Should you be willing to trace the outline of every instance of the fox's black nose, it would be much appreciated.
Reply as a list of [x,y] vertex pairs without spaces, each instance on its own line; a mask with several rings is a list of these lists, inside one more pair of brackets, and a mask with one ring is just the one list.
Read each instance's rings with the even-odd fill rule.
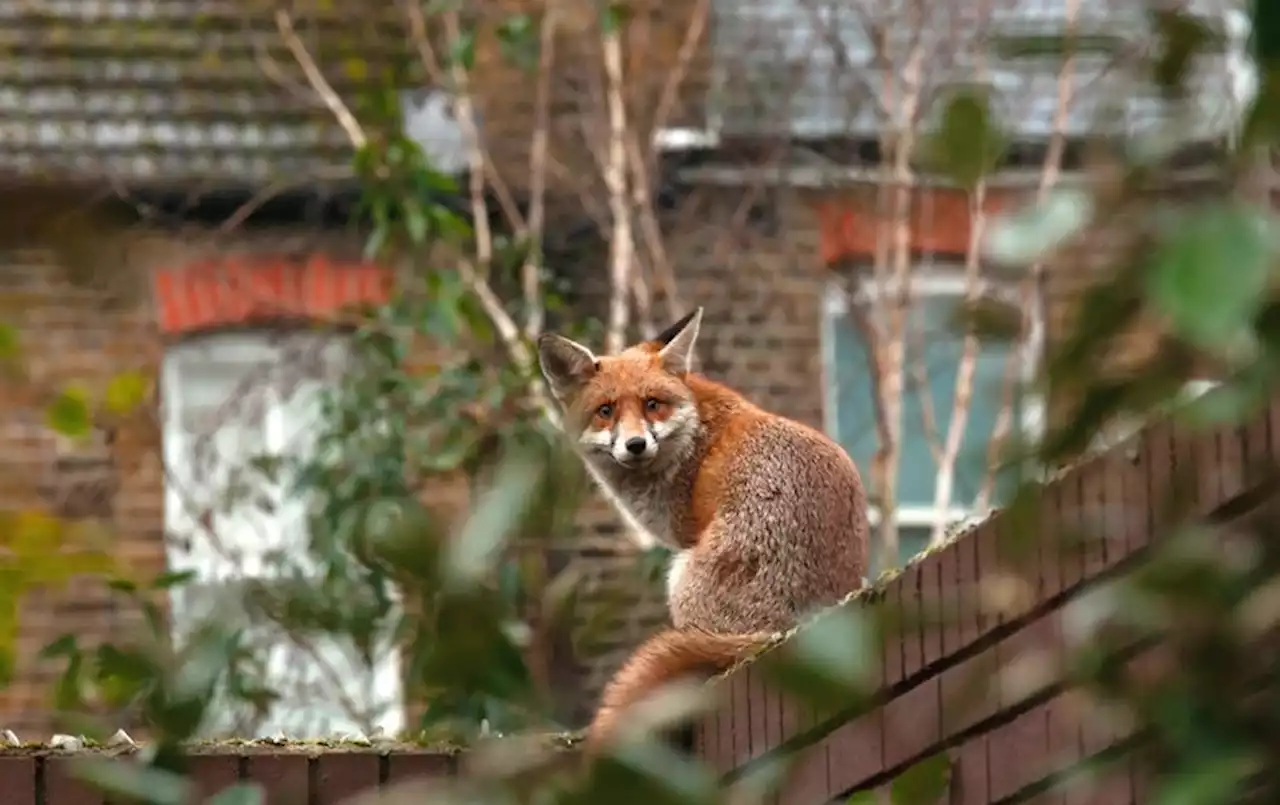
[[631,437],[625,443],[625,448],[630,453],[637,456],[642,454],[646,448],[646,440],[642,437]]

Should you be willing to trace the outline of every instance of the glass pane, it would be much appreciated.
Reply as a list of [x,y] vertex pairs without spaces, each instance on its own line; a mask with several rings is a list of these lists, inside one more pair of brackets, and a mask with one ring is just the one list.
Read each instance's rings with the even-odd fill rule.
[[[917,367],[905,380],[902,441],[898,483],[898,504],[905,506],[933,506],[937,467],[925,422],[926,399],[930,404],[939,444],[949,428],[954,406],[957,371],[964,341],[949,328],[957,298],[938,296],[914,299],[909,319],[908,367]],[[867,353],[859,333],[849,317],[841,316],[833,320],[830,377],[835,385],[834,393],[836,438],[848,451],[866,474],[878,445]],[[977,361],[969,414],[955,467],[952,506],[968,507],[980,489],[985,476],[991,440],[996,425],[1008,349],[1002,345],[983,344]],[[928,390],[922,390],[917,380],[922,366]],[[1015,406],[1012,424],[1017,426],[1020,414]],[[1008,489],[1005,477],[999,488]]]
[[220,701],[211,708],[199,734],[211,738],[231,736],[262,738],[283,735],[293,738],[314,738],[361,731],[368,735],[378,726],[391,735],[404,727],[402,669],[397,646],[388,634],[376,637],[370,663],[363,660],[351,640],[335,635],[310,636],[300,641],[279,625],[251,614],[244,604],[246,593],[244,585],[230,580],[224,584],[189,583],[174,589],[172,596],[174,638],[180,647],[195,629],[215,618],[221,624],[238,630],[262,664],[263,682],[280,697],[261,718],[228,698],[223,679],[215,695]]
[[[918,554],[925,550],[928,546],[932,531],[931,527],[919,526],[909,526],[899,525],[898,530],[899,547],[897,567],[902,567]],[[887,568],[882,567],[880,550],[873,545],[869,577],[874,579]]]

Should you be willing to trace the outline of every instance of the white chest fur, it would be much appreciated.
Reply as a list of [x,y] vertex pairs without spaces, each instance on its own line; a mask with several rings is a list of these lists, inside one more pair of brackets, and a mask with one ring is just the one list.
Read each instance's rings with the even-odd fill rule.
[[610,501],[621,513],[634,533],[633,540],[646,549],[658,544],[673,548],[680,548],[672,532],[672,504],[657,486],[641,486],[634,490],[622,490],[609,481],[599,469],[587,463],[589,472]]
[[667,578],[667,596],[670,607],[683,581],[690,557],[690,550],[687,549],[674,554],[668,569]]

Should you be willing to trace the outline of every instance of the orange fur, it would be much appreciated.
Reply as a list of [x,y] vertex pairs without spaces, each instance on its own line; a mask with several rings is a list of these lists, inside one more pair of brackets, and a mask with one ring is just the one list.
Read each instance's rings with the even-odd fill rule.
[[625,711],[667,684],[689,677],[710,677],[731,667],[748,652],[761,646],[769,639],[769,635],[725,635],[696,630],[671,630],[658,633],[637,648],[607,685],[587,734],[586,744],[588,751],[596,751],[614,736]]
[[540,368],[565,411],[565,425],[597,483],[628,520],[652,540],[675,549],[666,595],[674,628],[643,644],[608,685],[589,734],[589,745],[597,746],[613,734],[624,711],[666,683],[683,676],[721,672],[767,636],[791,628],[808,613],[833,605],[861,586],[867,567],[869,525],[866,499],[858,469],[843,449],[820,431],[759,407],[731,389],[690,371],[691,353],[702,319],[698,309],[655,339],[612,356],[598,356],[585,346],[550,333],[539,338]]

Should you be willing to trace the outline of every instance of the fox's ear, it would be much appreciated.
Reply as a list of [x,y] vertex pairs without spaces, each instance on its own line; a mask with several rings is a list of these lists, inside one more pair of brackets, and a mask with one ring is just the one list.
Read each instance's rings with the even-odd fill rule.
[[540,336],[538,340],[538,349],[540,368],[555,397],[563,402],[570,395],[588,381],[597,370],[597,360],[595,355],[586,347],[560,335],[547,333]]
[[703,309],[698,307],[659,335],[656,340],[662,346],[658,354],[665,370],[681,376],[691,370],[694,345],[698,336]]

